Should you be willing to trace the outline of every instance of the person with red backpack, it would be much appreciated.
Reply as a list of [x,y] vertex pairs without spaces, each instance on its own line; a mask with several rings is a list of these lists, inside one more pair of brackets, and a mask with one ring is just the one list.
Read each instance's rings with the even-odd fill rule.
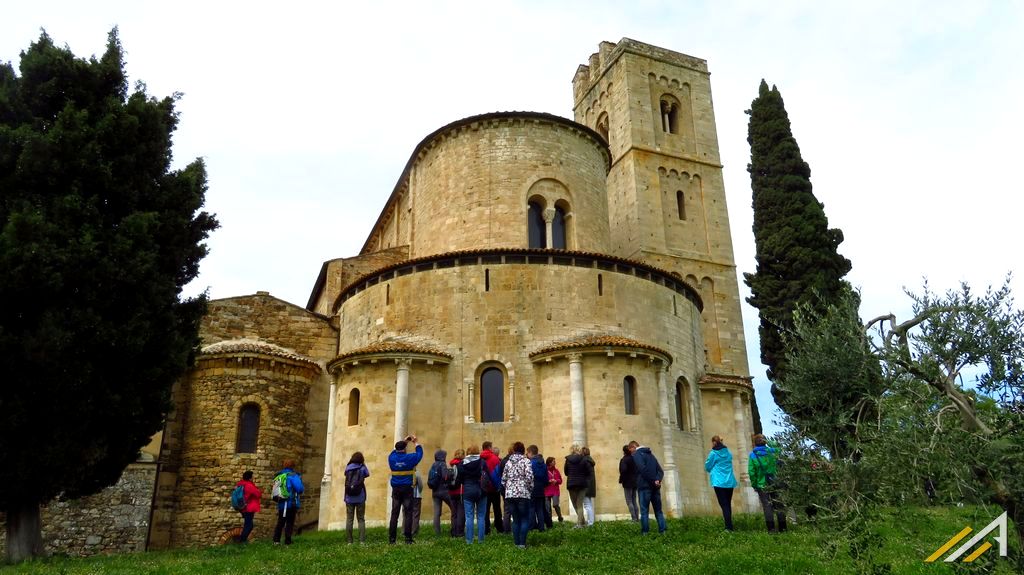
[[260,511],[260,505],[262,493],[256,486],[253,481],[253,472],[250,470],[243,472],[242,479],[236,483],[236,491],[240,486],[242,490],[243,507],[239,511],[243,518],[243,526],[242,531],[239,537],[239,543],[243,544],[247,543],[248,538],[254,526],[253,520],[256,513]]
[[345,494],[344,499],[346,506],[346,530],[348,543],[353,543],[353,534],[354,520],[358,520],[359,538],[359,543],[365,543],[365,511],[367,496],[365,485],[365,479],[371,474],[365,464],[363,454],[357,450],[351,457],[345,469]]

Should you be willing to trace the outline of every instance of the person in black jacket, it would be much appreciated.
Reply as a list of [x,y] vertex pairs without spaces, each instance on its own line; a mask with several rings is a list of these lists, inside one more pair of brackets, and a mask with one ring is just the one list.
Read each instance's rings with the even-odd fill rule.
[[573,509],[577,516],[576,528],[581,528],[587,526],[583,503],[592,467],[582,454],[581,446],[574,444],[571,448],[571,453],[566,457],[563,470],[566,478],[566,483]]
[[465,519],[465,536],[467,543],[472,544],[475,533],[479,542],[483,542],[485,535],[485,527],[487,508],[487,496],[482,489],[480,481],[482,473],[486,473],[486,462],[480,458],[480,448],[476,446],[470,446],[466,451],[466,455],[458,464],[457,481],[463,488],[463,500]]
[[531,469],[534,476],[534,487],[532,491],[531,499],[533,512],[531,529],[544,530],[552,527],[552,518],[547,512],[546,498],[544,493],[548,480],[547,467],[543,456],[539,452],[538,446],[530,445],[527,449],[526,453],[531,463]]
[[630,513],[632,522],[638,522],[637,485],[637,469],[628,444],[622,447],[623,453],[624,454],[619,463],[619,482],[622,486],[627,507]]
[[628,444],[637,468],[637,486],[639,498],[641,533],[646,535],[649,531],[649,507],[653,507],[658,527],[659,533],[664,533],[668,527],[662,510],[662,503],[660,490],[663,478],[663,471],[649,447],[641,446],[637,441],[633,441]]

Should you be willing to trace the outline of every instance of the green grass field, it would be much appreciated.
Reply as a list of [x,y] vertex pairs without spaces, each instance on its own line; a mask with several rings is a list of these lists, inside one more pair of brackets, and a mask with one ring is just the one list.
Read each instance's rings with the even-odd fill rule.
[[[845,574],[858,572],[845,547],[830,552],[830,540],[809,524],[801,523],[782,535],[768,535],[759,516],[738,516],[736,533],[725,533],[720,518],[696,517],[670,520],[668,534],[641,537],[638,525],[626,522],[606,522],[589,529],[575,530],[565,523],[546,533],[530,532],[527,551],[513,547],[510,536],[492,535],[482,544],[467,545],[464,540],[434,536],[430,527],[422,529],[414,545],[389,546],[384,528],[369,529],[367,545],[347,545],[343,532],[309,533],[297,537],[292,547],[274,546],[265,541],[211,548],[88,558],[53,558],[0,568],[0,575],[19,574],[261,574],[311,575],[344,573],[429,574],[573,574],[580,573],[679,574]],[[992,509],[970,508],[893,510],[877,526],[885,541],[877,560],[891,564],[893,574],[1016,573],[1010,559],[999,558],[994,547],[975,563],[955,568],[943,563],[925,564],[923,559],[967,525],[979,530],[998,515]]]

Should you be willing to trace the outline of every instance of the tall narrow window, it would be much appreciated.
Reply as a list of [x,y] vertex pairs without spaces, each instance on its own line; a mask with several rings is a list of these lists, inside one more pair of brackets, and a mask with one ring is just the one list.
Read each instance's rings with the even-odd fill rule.
[[599,116],[597,122],[596,128],[598,133],[603,137],[606,143],[610,143],[609,138],[609,124],[608,117],[607,113],[602,112]]
[[602,274],[598,274],[597,283],[598,291],[598,295],[601,296],[603,295],[603,278]]
[[625,414],[630,415],[634,415],[638,414],[637,405],[637,389],[636,380],[631,376],[626,376],[623,381],[623,390]]
[[348,426],[354,426],[359,424],[360,398],[360,391],[354,388],[350,392],[349,399],[349,403]]
[[390,284],[386,284],[386,298],[385,305],[389,305],[390,303]]
[[247,403],[240,408],[238,422],[238,430],[236,446],[236,453],[256,453],[260,419],[260,407],[254,403]]
[[546,248],[546,227],[543,215],[543,207],[537,202],[531,201],[528,205],[528,236],[530,248]]
[[662,126],[664,132],[674,134],[678,133],[678,110],[679,106],[677,102],[666,98],[661,100]]
[[677,191],[676,197],[677,201],[678,220],[686,220],[685,203],[685,195],[683,191]]
[[484,370],[480,377],[480,422],[500,422],[504,420],[504,375],[502,371],[494,366]]
[[675,389],[676,395],[675,399],[676,421],[679,429],[686,431],[691,430],[690,395],[689,383],[683,378],[679,378],[676,383]]
[[556,206],[555,211],[555,215],[552,224],[552,248],[557,249],[567,249],[566,232],[566,211],[560,206]]
[[489,291],[490,287],[490,280],[489,269],[485,269],[485,291]]

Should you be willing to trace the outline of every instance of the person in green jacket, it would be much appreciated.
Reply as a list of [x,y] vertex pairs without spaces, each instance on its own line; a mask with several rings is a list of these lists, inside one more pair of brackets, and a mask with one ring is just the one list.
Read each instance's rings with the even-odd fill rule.
[[763,434],[758,434],[753,437],[754,448],[750,455],[748,462],[748,472],[752,486],[758,494],[763,511],[767,528],[770,533],[783,532],[787,530],[785,509],[780,497],[776,483],[777,463],[777,450],[769,445]]

